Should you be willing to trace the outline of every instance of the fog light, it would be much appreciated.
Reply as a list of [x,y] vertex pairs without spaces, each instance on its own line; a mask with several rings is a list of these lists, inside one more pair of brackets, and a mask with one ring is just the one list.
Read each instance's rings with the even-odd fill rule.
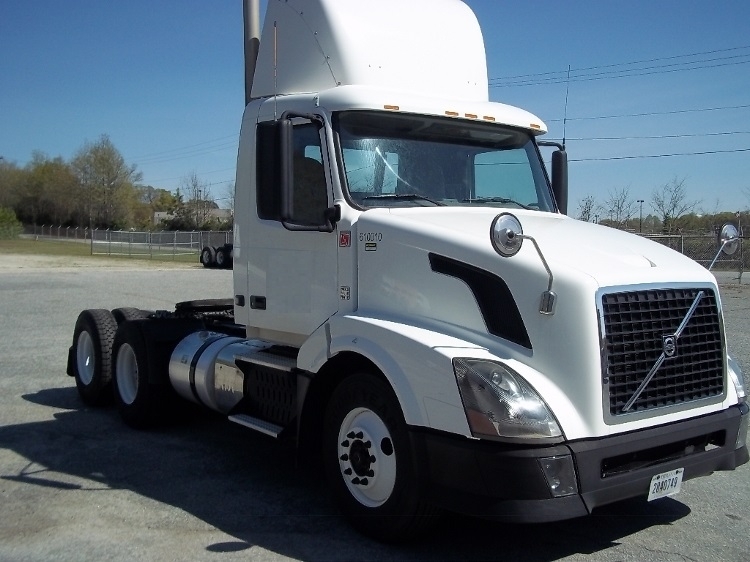
[[575,470],[572,458],[570,455],[548,457],[537,459],[544,474],[553,497],[559,497],[572,495],[578,493]]
[[748,424],[750,417],[749,413],[750,409],[746,403],[741,403],[740,410],[742,414],[737,438],[735,446],[735,449],[739,449],[743,447],[746,443],[748,430]]

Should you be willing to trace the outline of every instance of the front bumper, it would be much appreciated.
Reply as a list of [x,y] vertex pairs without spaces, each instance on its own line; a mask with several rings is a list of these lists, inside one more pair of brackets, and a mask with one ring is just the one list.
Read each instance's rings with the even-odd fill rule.
[[[493,442],[470,440],[415,430],[411,433],[424,495],[429,501],[453,511],[481,517],[504,518],[518,522],[536,522],[562,520],[589,514],[594,508],[633,497],[647,497],[652,476],[677,468],[684,468],[683,481],[723,470],[731,470],[749,461],[748,450],[744,444],[748,425],[748,405],[742,404],[718,413],[657,427],[605,438],[578,441],[544,447],[524,447]],[[540,459],[567,457],[574,468],[577,491],[558,497],[553,496]]]

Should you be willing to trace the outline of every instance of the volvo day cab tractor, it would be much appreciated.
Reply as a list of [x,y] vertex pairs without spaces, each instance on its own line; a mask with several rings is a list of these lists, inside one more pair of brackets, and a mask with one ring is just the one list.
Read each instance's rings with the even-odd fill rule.
[[[539,152],[546,124],[527,111],[489,100],[484,45],[477,18],[460,0],[269,0],[261,38],[248,35],[248,90],[238,152],[233,250],[233,294],[225,300],[181,302],[170,312],[86,310],[77,321],[68,364],[84,402],[103,403],[112,393],[126,423],[139,429],[159,421],[178,398],[203,405],[250,429],[293,443],[306,459],[319,458],[339,508],[360,531],[386,541],[402,538],[423,527],[440,510],[522,522],[562,520],[588,514],[596,507],[632,497],[655,499],[679,492],[683,481],[745,464],[748,415],[742,371],[729,356],[718,285],[709,270],[676,252],[635,235],[567,218],[566,152],[556,149],[549,175]],[[725,251],[736,245],[735,232],[726,232]]]

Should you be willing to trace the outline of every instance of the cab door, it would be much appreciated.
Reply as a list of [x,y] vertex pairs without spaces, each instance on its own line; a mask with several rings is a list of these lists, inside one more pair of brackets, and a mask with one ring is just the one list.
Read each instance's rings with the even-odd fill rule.
[[[337,232],[320,232],[315,227],[325,224],[327,211],[333,200],[323,127],[319,123],[301,119],[293,120],[293,156],[291,166],[294,187],[291,222],[303,229],[288,229],[281,220],[281,194],[278,140],[273,116],[267,121],[259,120],[256,139],[257,177],[256,192],[258,220],[254,223],[248,244],[251,255],[248,260],[248,324],[256,329],[257,336],[299,345],[318,327],[338,310]],[[250,328],[247,335],[254,335]]]

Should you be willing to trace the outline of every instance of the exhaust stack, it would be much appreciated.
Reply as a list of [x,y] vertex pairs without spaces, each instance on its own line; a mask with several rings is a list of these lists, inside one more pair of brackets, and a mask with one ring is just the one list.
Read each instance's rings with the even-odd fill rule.
[[245,90],[245,106],[250,102],[253,80],[259,48],[260,40],[260,19],[259,0],[243,0],[244,42]]

